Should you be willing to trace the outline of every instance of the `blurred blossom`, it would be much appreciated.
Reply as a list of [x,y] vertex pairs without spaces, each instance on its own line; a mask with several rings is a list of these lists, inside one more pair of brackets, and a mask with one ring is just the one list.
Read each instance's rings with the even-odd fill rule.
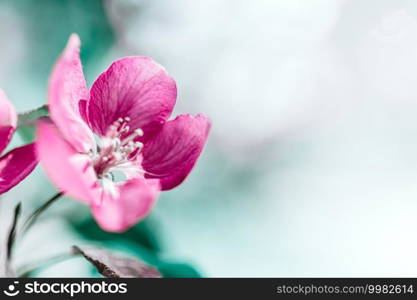
[[399,8],[395,10],[390,11],[376,19],[374,23],[369,26],[368,30],[363,32],[356,48],[360,70],[364,80],[363,84],[368,88],[377,91],[380,97],[389,98],[393,101],[417,101],[417,79],[414,72],[417,68],[417,11],[413,14],[403,8]]
[[[180,109],[205,110],[213,119],[216,125],[213,129],[213,134],[218,146],[233,157],[247,157],[248,153],[264,148],[289,132],[294,133],[328,118],[343,96],[340,92],[345,74],[343,64],[329,48],[323,50],[323,43],[329,35],[337,17],[342,1],[226,1],[199,1],[108,1],[107,7],[112,21],[119,35],[120,46],[152,56],[162,61],[179,81]],[[334,89],[331,101],[320,94],[322,89]],[[136,11],[137,18],[130,17],[125,21],[125,12],[130,8],[130,16]],[[340,78],[334,76],[336,70],[342,73]]]
[[[410,239],[417,226],[417,221],[410,212],[416,210],[417,144],[415,64],[416,60],[416,3],[409,1],[183,1],[107,1],[107,10],[118,35],[117,51],[133,51],[152,56],[161,61],[178,80],[182,109],[205,110],[214,118],[212,151],[220,149],[228,155],[221,156],[211,153],[210,159],[199,172],[209,180],[192,180],[195,190],[181,190],[159,204],[157,212],[165,232],[165,243],[171,246],[166,255],[180,255],[192,259],[210,276],[344,276],[397,276],[415,274],[417,262],[412,253],[417,250],[415,239]],[[230,163],[240,156],[240,168]],[[130,17],[125,22],[122,12],[128,10]],[[261,161],[265,164],[250,164]]]
[[[5,193],[18,184],[23,180],[33,171],[37,164],[38,160],[36,156],[34,143],[33,143],[18,147],[6,153],[0,157],[0,194]],[[16,130],[17,124],[17,114],[14,107],[9,100],[5,93],[0,88],[0,153],[2,153],[8,146]]]
[[10,77],[17,76],[22,70],[22,65],[24,62],[27,46],[26,47],[25,33],[23,29],[22,18],[13,7],[3,2],[0,2],[0,19],[2,23],[0,27],[0,86],[7,91],[11,90],[15,86],[13,82],[9,81]]

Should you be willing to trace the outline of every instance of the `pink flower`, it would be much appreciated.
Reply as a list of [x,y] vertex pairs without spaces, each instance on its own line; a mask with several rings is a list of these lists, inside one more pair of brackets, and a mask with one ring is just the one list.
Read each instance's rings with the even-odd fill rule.
[[175,104],[177,93],[175,82],[162,67],[151,59],[146,57],[127,57],[116,61],[103,73],[99,76],[88,92],[79,56],[80,39],[74,33],[70,38],[66,48],[56,64],[50,79],[48,96],[50,116],[52,120],[46,119],[40,121],[38,125],[37,150],[42,165],[50,178],[63,193],[89,205],[98,224],[105,230],[119,232],[124,231],[145,217],[153,206],[160,190],[172,189],[181,183],[189,174],[201,152],[206,141],[210,127],[210,121],[204,116],[181,115],[173,120],[167,121]]
[[[32,172],[37,164],[36,151],[33,143],[12,150],[0,157],[0,194],[7,192],[9,190],[16,185]],[[17,123],[17,116],[14,108],[8,99],[5,93],[0,88],[0,153],[3,152],[9,143],[16,129]]]

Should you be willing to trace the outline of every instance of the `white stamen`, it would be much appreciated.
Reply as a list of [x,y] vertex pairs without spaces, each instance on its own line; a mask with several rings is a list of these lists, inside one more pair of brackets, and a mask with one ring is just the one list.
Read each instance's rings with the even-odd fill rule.
[[144,133],[142,129],[140,128],[137,129],[133,132],[135,132],[137,136],[143,136]]
[[125,174],[129,178],[143,174],[143,171],[137,161],[137,159],[143,147],[143,143],[134,140],[138,137],[143,136],[144,133],[142,129],[138,128],[129,134],[130,128],[127,123],[131,120],[128,116],[124,118],[119,118],[110,126],[105,136],[100,139],[98,149],[91,152],[97,176],[103,179],[103,188],[105,184],[108,190],[116,189],[108,184],[113,181],[112,172],[119,171]]
[[118,190],[116,189],[116,185],[113,181],[111,177],[112,176],[104,176],[102,179],[102,185],[104,190],[109,192],[113,197],[117,197]]
[[135,148],[142,148],[143,147],[143,143],[139,142],[135,142],[135,146],[134,144]]

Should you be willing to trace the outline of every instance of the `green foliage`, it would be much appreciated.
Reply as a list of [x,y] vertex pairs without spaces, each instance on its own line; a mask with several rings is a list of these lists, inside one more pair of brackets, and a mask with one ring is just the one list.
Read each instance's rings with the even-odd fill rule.
[[106,52],[112,44],[114,37],[112,29],[105,12],[104,1],[100,0],[35,0],[20,0],[18,1],[9,1],[12,6],[17,10],[19,14],[25,16],[25,30],[28,34],[29,41],[28,42],[31,46],[31,54],[28,58],[28,71],[33,73],[41,82],[46,83],[53,65],[57,58],[64,48],[70,34],[75,33],[79,34],[82,42],[81,57],[87,72],[91,69]]
[[[162,273],[163,277],[188,277],[197,278],[201,276],[196,269],[189,265],[184,263],[173,262],[167,261],[161,258],[161,247],[155,234],[155,224],[148,219],[145,220],[123,233],[114,233],[103,231],[92,218],[89,218],[82,222],[73,224],[75,229],[81,236],[87,240],[101,243],[103,246],[125,251],[136,256],[156,268]],[[93,274],[98,275],[96,271],[93,271]]]
[[152,228],[148,221],[144,221],[131,228],[123,233],[114,233],[105,231],[100,228],[92,218],[88,218],[88,219],[80,223],[74,224],[76,230],[85,238],[89,240],[102,241],[107,241],[118,242],[122,243],[128,241],[136,246],[143,247],[151,252],[156,253],[160,251],[160,246],[156,238],[152,232]]
[[188,264],[180,263],[167,263],[161,262],[161,263],[157,265],[157,269],[163,274],[163,277],[170,278],[202,278],[201,274],[199,274],[197,270]]
[[18,117],[17,133],[20,135],[24,142],[29,143],[29,142],[33,142],[35,138],[35,129],[36,121],[41,117],[47,116],[48,114],[48,110],[46,105],[43,106],[28,112],[19,114]]

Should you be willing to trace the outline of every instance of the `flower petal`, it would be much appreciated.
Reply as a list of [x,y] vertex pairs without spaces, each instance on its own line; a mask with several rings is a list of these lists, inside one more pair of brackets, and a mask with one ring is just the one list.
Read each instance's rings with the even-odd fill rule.
[[106,231],[119,232],[123,232],[135,224],[148,215],[154,204],[158,196],[160,190],[158,181],[135,178],[116,185],[116,195],[112,195],[111,193],[104,193],[102,200],[101,205],[92,205],[92,212],[98,224]]
[[11,104],[3,90],[0,89],[0,153],[5,149],[9,142],[16,128],[17,121],[17,117],[16,112],[12,104]]
[[92,203],[95,201],[100,201],[100,185],[97,180],[95,172],[92,166],[90,157],[86,154],[78,153],[73,146],[66,141],[59,131],[55,124],[48,119],[42,119],[38,122],[37,141],[37,151],[40,162],[45,171],[52,181],[58,188],[62,192],[73,198],[86,203]]
[[10,189],[16,185],[32,172],[36,165],[38,161],[36,157],[35,144],[33,143],[20,147],[16,148],[7,153],[0,158],[0,194],[6,192]]
[[185,179],[192,169],[202,150],[206,141],[211,125],[210,121],[203,115],[198,115],[195,117],[188,115],[180,115],[174,120],[168,121],[160,132],[150,141],[146,143],[143,149],[143,159],[142,166],[146,172],[146,178],[156,178],[160,180],[162,190],[172,189],[178,185]]
[[79,38],[76,34],[72,34],[69,39],[67,46],[58,60],[51,75],[48,88],[48,99],[50,115],[55,124],[57,125],[67,140],[80,152],[87,152],[94,144],[93,134],[89,127],[83,120],[79,111],[79,101],[82,99],[88,99],[88,91],[83,72],[79,54],[80,42]]
[[170,115],[175,104],[177,92],[175,82],[169,75],[164,68],[148,57],[127,57],[116,61],[103,73],[98,77],[91,88],[90,97],[88,104],[88,116],[89,122],[96,133],[100,135],[104,135],[110,125],[120,118],[130,117],[129,127],[132,131],[140,127],[144,132],[144,136],[142,140],[148,139],[158,131]]
[[81,99],[78,104],[79,110],[80,115],[83,120],[88,124],[90,123],[88,123],[87,106],[87,100]]

